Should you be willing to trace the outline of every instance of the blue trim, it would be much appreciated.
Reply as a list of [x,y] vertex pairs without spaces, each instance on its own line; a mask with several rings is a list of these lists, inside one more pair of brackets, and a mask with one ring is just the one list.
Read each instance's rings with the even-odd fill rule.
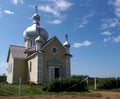
[[53,60],[49,60],[48,63],[48,64],[59,65],[61,64],[60,61],[59,61],[55,59],[51,59]]

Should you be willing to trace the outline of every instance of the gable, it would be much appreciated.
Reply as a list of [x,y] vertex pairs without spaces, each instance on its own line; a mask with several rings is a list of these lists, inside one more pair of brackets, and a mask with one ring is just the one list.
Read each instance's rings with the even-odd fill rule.
[[[60,65],[64,67],[67,66],[65,64],[66,60],[65,53],[66,55],[66,51],[64,47],[61,42],[56,38],[58,37],[56,37],[52,38],[48,43],[45,43],[47,44],[43,46],[44,56],[43,58],[45,59],[43,59],[45,64],[47,65],[45,66],[54,65]],[[54,50],[55,49],[57,50]]]
[[52,47],[56,47],[60,50],[65,51],[65,48],[64,47],[57,37],[56,36],[54,37],[49,40],[48,39],[48,43],[47,41],[43,46],[43,50],[47,48],[47,47],[52,48]]

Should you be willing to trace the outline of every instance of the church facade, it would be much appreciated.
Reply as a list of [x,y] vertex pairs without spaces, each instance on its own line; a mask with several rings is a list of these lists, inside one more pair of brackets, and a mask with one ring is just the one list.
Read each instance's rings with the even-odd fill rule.
[[70,59],[72,55],[70,53],[70,45],[68,41],[68,37],[66,34],[66,39],[64,44],[62,44],[56,36],[52,37],[53,38],[48,39],[48,34],[46,30],[40,26],[39,21],[40,21],[40,17],[37,12],[37,8],[36,11],[33,15],[32,18],[33,22],[31,26],[27,27],[23,34],[25,46],[10,45],[8,52],[7,61],[8,65],[7,82],[12,84],[13,83],[17,83],[19,82],[19,78],[21,78],[22,82],[24,83],[27,81],[29,81],[37,84],[47,82],[52,80],[56,78],[67,78],[71,76],[70,63]]

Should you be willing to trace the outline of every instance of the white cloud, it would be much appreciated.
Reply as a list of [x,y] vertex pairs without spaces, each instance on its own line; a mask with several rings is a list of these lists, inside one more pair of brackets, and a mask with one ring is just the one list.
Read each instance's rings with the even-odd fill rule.
[[86,46],[84,47],[92,45],[92,42],[88,40],[86,40],[83,42],[74,43],[72,47],[77,48],[84,46]]
[[50,21],[48,22],[54,24],[58,24],[62,23],[62,20],[56,19],[52,21]]
[[17,5],[18,3],[23,4],[25,2],[22,0],[11,0],[13,4]]
[[83,20],[82,21],[78,27],[79,28],[83,28],[88,22],[89,21],[85,19]]
[[104,42],[109,42],[110,41],[111,42],[120,43],[120,35],[119,35],[115,37],[109,37],[104,39]]
[[105,38],[104,41],[105,42],[107,42],[111,40],[111,37],[107,37],[109,38]]
[[43,5],[45,6],[42,5],[38,7],[39,9],[45,12],[53,14],[55,16],[59,16],[61,14],[56,10],[55,10],[49,5]]
[[120,0],[109,0],[108,4],[110,4],[114,6],[114,13],[119,19],[120,17]]
[[109,31],[100,32],[102,33],[100,34],[105,35],[109,36],[113,34],[113,33]]
[[101,29],[105,29],[112,28],[119,26],[120,26],[120,23],[118,19],[116,18],[105,18],[107,19],[102,19],[103,24],[101,25]]
[[9,10],[4,10],[4,14],[5,13],[10,15],[15,13],[14,12]]
[[[41,10],[42,11],[50,14],[53,15],[54,19],[55,17],[54,21],[48,21],[49,23],[54,24],[59,24],[63,22],[65,18],[65,13],[62,13],[68,10],[68,9],[74,4],[67,0],[44,0],[40,2],[42,2],[44,1],[44,3],[43,4],[38,6],[38,10]],[[56,19],[57,17],[57,21]]]
[[89,18],[93,16],[93,14],[91,13],[87,15],[86,15],[82,18],[81,19],[79,23],[78,28],[82,28],[86,26],[85,25],[89,23]]
[[65,11],[69,9],[73,4],[74,3],[69,2],[66,0],[49,0],[46,2],[48,3],[44,5],[40,5],[39,4],[38,9],[44,12],[50,13],[57,17],[60,16],[62,11]]
[[120,35],[116,36],[118,37],[113,37],[113,42],[119,43],[120,41]]
[[66,10],[71,6],[74,4],[72,3],[71,3],[66,0],[53,0],[57,8],[61,10],[61,11],[65,11]]

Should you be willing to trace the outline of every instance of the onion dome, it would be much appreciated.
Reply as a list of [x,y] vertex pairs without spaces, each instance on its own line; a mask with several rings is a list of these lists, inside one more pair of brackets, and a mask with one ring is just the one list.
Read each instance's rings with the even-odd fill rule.
[[64,46],[70,47],[70,43],[68,41],[68,35],[65,35],[66,40],[63,45]]
[[47,31],[43,28],[42,28],[38,25],[36,24],[34,24],[30,26],[24,31],[23,36],[25,40],[29,39],[30,38],[36,38],[40,33],[40,36],[44,39],[42,40],[47,41],[48,37],[48,35]]
[[47,41],[48,37],[48,33],[47,32],[44,28],[40,27],[39,20],[40,22],[40,17],[37,13],[37,9],[36,7],[36,12],[34,13],[32,17],[33,23],[31,26],[27,27],[25,31],[23,32],[23,36],[25,41],[31,38],[32,38],[36,39],[34,38],[38,37],[39,33],[40,35],[40,36],[43,40],[44,42]]
[[33,21],[33,24],[38,24],[39,26],[40,17],[36,12],[35,15],[34,13],[32,17]]

